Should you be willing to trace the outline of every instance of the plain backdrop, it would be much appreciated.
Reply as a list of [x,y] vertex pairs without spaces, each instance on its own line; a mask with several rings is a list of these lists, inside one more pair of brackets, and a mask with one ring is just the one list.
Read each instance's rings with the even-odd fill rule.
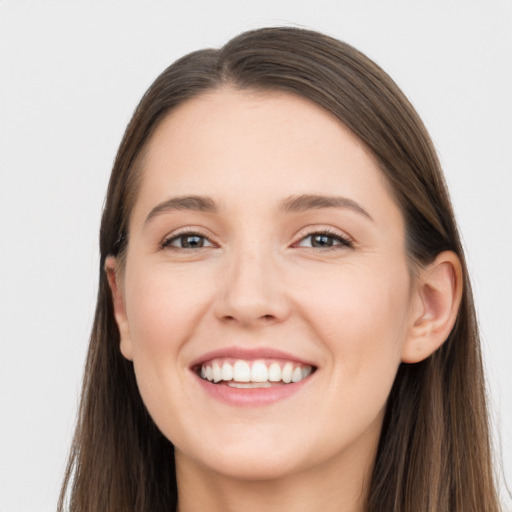
[[94,310],[98,270],[97,236],[103,199],[112,162],[124,129],[140,97],[156,76],[178,56],[203,47],[217,47],[242,30],[268,25],[295,25],[316,29],[353,44],[380,64],[398,83],[423,117],[437,148],[444,167],[468,256],[480,319],[492,407],[495,442],[501,453],[496,460],[510,486],[512,479],[512,264],[512,0],[392,0],[263,0],[247,2],[231,0],[201,1],[46,1],[0,0],[0,477],[0,512],[54,512],[75,419],[85,354]]

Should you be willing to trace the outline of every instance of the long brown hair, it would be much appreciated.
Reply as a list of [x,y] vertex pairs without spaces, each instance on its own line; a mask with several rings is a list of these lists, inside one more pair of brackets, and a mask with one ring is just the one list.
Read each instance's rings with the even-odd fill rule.
[[450,200],[436,153],[420,118],[394,82],[375,63],[349,45],[313,31],[284,27],[255,30],[239,35],[218,50],[202,50],[183,57],[164,71],[146,92],[127,127],[111,175],[100,231],[101,260],[97,306],[86,366],[78,422],[58,508],[74,512],[169,511],[177,505],[177,492],[172,444],[158,431],[144,406],[137,389],[132,363],[124,359],[119,350],[119,333],[113,316],[112,298],[103,266],[107,255],[122,256],[128,242],[127,227],[143,165],[144,148],[156,127],[174,107],[201,93],[227,84],[240,89],[278,90],[300,95],[318,104],[337,116],[373,153],[389,183],[406,221],[407,249],[411,266],[428,264],[443,250],[453,250],[461,260],[464,279],[464,292],[456,324],[443,346],[422,363],[400,365],[389,399],[364,511],[370,512],[495,512],[499,510],[493,474],[484,381],[477,325],[468,274]]

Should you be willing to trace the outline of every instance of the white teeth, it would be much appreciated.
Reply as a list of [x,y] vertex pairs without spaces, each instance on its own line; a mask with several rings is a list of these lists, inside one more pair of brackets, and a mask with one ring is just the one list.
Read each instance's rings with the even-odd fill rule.
[[288,383],[292,382],[293,365],[290,363],[286,363],[282,371],[282,378],[283,382]]
[[258,382],[241,383],[232,381],[227,383],[228,387],[239,388],[264,388],[271,387],[271,383],[270,382],[266,382],[256,383]]
[[302,381],[302,372],[301,368],[296,368],[293,370],[292,377],[292,382],[299,382],[301,379]]
[[299,382],[309,376],[312,372],[312,367],[286,362],[282,368],[277,362],[272,362],[269,366],[262,360],[252,362],[252,363],[242,360],[238,360],[233,364],[227,361],[216,360],[206,364],[202,365],[199,373],[202,378],[211,382],[218,383],[222,381],[232,387],[251,388],[257,388],[270,387],[274,383],[282,383],[286,384]]
[[269,368],[268,373],[268,380],[272,382],[277,382],[281,381],[281,369],[278,363],[272,363]]
[[258,382],[256,383],[267,382],[269,379],[268,370],[266,365],[262,362],[257,361],[253,363],[251,370],[251,382]]
[[251,378],[251,370],[248,363],[240,360],[235,362],[233,369],[233,380],[240,382],[250,382]]
[[227,381],[229,381],[233,379],[233,367],[230,363],[225,362],[222,367],[222,380]]
[[216,362],[214,362],[212,366],[213,380],[216,383],[222,380],[222,374],[221,369],[218,363]]

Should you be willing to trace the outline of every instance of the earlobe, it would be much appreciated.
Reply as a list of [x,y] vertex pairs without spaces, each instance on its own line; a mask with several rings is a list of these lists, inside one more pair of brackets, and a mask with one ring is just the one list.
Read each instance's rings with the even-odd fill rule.
[[457,255],[451,251],[444,251],[437,256],[433,263],[421,270],[417,280],[414,296],[408,333],[402,352],[402,361],[406,363],[416,363],[427,358],[441,346],[447,339],[456,321],[462,295],[463,282],[461,264]]
[[120,285],[119,273],[117,270],[117,259],[113,256],[108,256],[105,261],[104,269],[106,273],[113,300],[114,314],[120,335],[120,350],[124,357],[129,360],[133,360],[132,353],[132,345],[126,311],[122,288]]

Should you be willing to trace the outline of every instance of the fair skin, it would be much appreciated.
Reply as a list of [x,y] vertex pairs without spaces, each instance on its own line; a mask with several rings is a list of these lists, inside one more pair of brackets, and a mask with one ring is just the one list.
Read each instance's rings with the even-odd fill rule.
[[[400,362],[419,362],[438,348],[453,327],[461,292],[460,266],[454,253],[441,253],[435,262],[411,275],[406,255],[404,221],[372,156],[338,120],[311,102],[286,93],[239,91],[228,87],[201,95],[179,106],[162,122],[151,139],[144,159],[141,185],[130,217],[128,249],[123,267],[111,256],[106,263],[121,339],[121,353],[132,360],[142,398],[157,426],[175,446],[180,511],[360,511],[377,447],[387,397]],[[254,367],[255,361],[282,369],[287,364],[306,371],[299,382],[254,383],[250,389],[227,386],[225,381],[210,382],[200,370],[240,362]]]

